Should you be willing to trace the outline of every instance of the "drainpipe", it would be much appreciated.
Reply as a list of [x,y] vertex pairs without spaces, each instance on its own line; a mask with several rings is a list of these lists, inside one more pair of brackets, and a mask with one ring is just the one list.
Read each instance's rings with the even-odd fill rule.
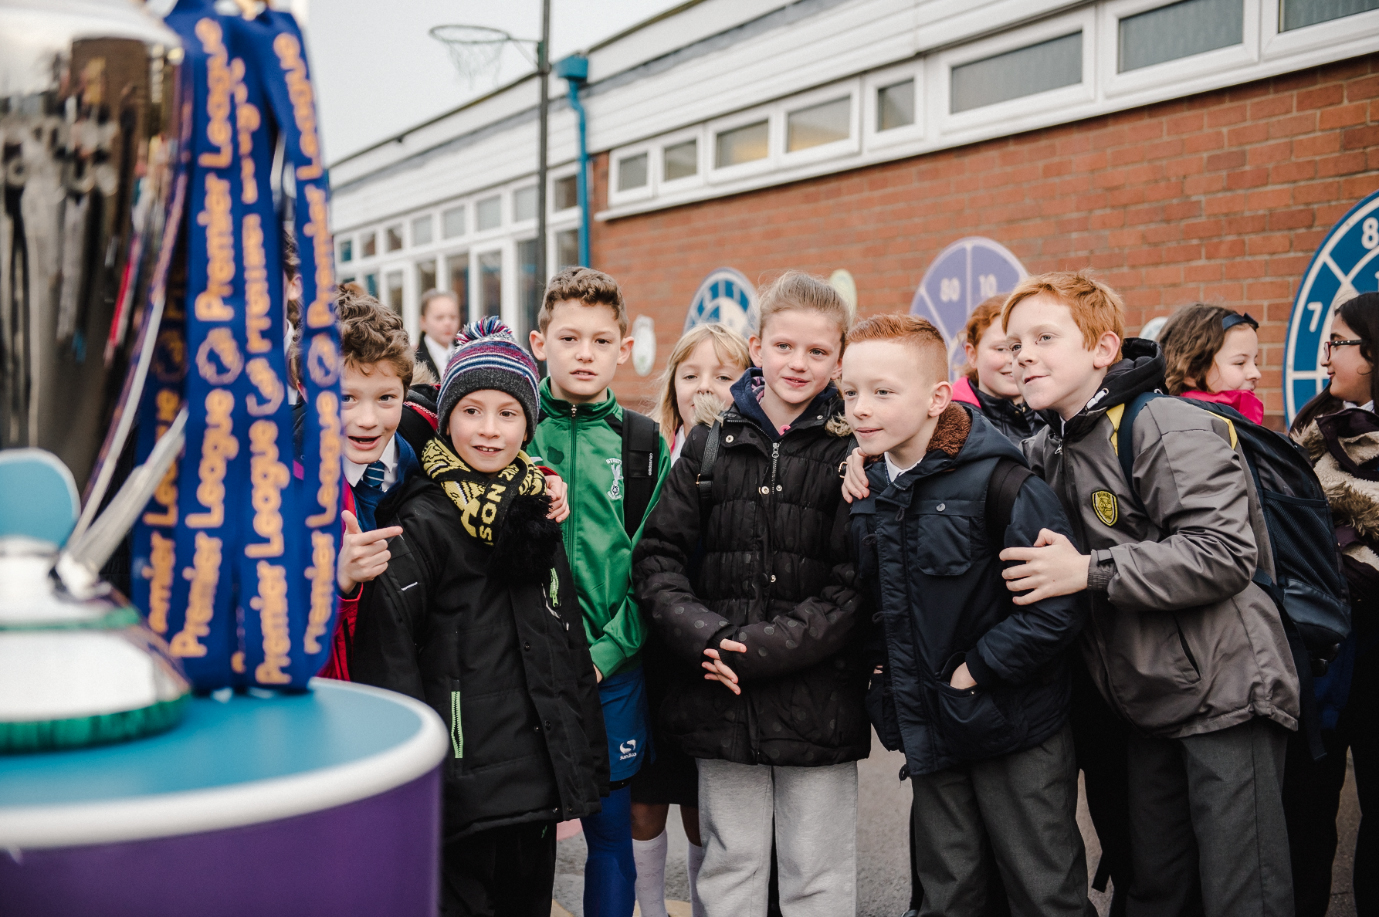
[[582,266],[590,267],[590,221],[588,181],[589,175],[589,161],[587,147],[586,114],[579,97],[580,88],[587,82],[588,70],[588,58],[578,53],[569,56],[556,63],[555,70],[557,77],[567,80],[569,102],[577,117],[578,129],[578,155],[577,194],[580,213],[579,259]]

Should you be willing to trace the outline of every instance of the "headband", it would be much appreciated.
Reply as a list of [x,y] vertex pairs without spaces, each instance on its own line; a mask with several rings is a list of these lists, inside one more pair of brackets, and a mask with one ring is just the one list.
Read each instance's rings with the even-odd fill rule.
[[1232,312],[1223,318],[1222,323],[1223,331],[1227,331],[1239,324],[1247,324],[1251,327],[1257,330],[1259,326],[1257,321],[1251,317],[1248,313],[1236,313]]

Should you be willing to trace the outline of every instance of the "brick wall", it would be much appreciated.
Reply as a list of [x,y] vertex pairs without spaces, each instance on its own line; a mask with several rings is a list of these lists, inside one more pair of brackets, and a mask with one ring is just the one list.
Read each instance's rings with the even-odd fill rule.
[[[659,373],[701,279],[713,268],[732,265],[757,282],[792,267],[824,274],[846,267],[857,281],[860,314],[907,309],[923,273],[942,248],[962,236],[985,235],[1009,247],[1031,272],[1090,267],[1125,296],[1130,330],[1197,299],[1243,309],[1260,319],[1266,410],[1282,422],[1281,370],[1287,318],[1303,272],[1325,233],[1354,203],[1379,187],[1379,58],[1377,54],[1233,88],[1020,135],[727,198],[594,225],[591,238],[593,263],[622,282],[632,315],[649,314],[657,324]],[[630,365],[620,368],[614,390],[633,407],[652,395],[654,377],[637,378]],[[604,154],[595,161],[594,209],[605,206],[609,164]]]

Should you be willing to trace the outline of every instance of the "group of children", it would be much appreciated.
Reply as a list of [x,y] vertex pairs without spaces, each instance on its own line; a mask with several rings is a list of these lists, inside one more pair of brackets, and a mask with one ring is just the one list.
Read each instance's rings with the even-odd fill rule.
[[[718,324],[694,328],[672,349],[654,421],[619,405],[609,385],[631,352],[626,305],[614,279],[590,268],[568,268],[551,279],[527,348],[495,317],[460,328],[453,297],[428,296],[423,339],[413,348],[397,316],[352,286],[341,290],[346,492],[339,566],[340,622],[327,674],[396,690],[427,702],[449,726],[452,750],[444,765],[442,914],[548,915],[560,822],[579,818],[588,844],[583,911],[591,917],[663,916],[667,807],[678,804],[688,839],[692,910],[713,917],[767,914],[833,917],[856,912],[857,760],[868,756],[873,727],[885,746],[903,752],[912,789],[913,912],[939,915],[1089,915],[1087,860],[1076,819],[1080,768],[1120,914],[1292,914],[1324,913],[1346,748],[1353,752],[1363,801],[1371,743],[1366,608],[1379,582],[1379,423],[1372,406],[1379,295],[1342,305],[1327,345],[1331,401],[1303,411],[1298,430],[1334,503],[1358,631],[1339,655],[1355,674],[1322,763],[1291,751],[1305,699],[1279,607],[1263,584],[1272,571],[1265,512],[1231,421],[1190,401],[1223,403],[1258,424],[1256,323],[1247,315],[1200,304],[1174,314],[1159,345],[1125,336],[1123,303],[1113,289],[1081,272],[1037,275],[974,311],[966,331],[967,376],[950,383],[947,342],[928,321],[900,313],[853,320],[825,280],[789,271],[761,292],[759,326],[748,342]],[[1128,406],[1154,390],[1177,396],[1146,401],[1127,437],[1116,435]],[[1300,789],[1288,788],[1295,756],[1315,773]]]

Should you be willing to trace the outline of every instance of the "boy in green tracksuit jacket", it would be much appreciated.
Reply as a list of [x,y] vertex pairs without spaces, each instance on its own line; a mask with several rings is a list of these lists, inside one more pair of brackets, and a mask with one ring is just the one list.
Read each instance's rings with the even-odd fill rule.
[[[589,849],[585,878],[584,910],[589,917],[630,914],[635,902],[635,872],[632,847],[630,781],[651,751],[649,718],[639,653],[646,630],[632,595],[631,561],[635,535],[629,533],[625,511],[633,475],[639,475],[636,492],[654,484],[642,515],[653,505],[670,465],[664,448],[638,449],[647,420],[620,406],[609,387],[618,367],[632,355],[626,308],[615,279],[587,267],[562,270],[549,282],[531,341],[533,355],[547,363],[549,376],[540,385],[541,419],[531,446],[533,461],[555,468],[567,483],[570,515],[563,525],[565,546],[574,577],[591,655],[596,670],[609,744],[612,792],[599,815],[581,819]],[[624,468],[624,437],[629,437],[638,468]],[[635,519],[630,527],[638,535],[643,519]],[[657,444],[658,432],[648,438]]]

